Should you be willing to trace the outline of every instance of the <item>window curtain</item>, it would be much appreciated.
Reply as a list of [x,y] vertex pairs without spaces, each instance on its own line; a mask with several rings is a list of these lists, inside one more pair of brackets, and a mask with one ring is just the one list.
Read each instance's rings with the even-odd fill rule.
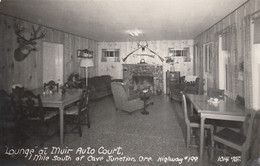
[[251,46],[251,24],[251,18],[250,16],[246,16],[243,20],[242,40],[243,44],[242,46],[244,58],[244,78],[245,96],[245,106],[248,108],[252,108],[253,93],[252,90],[252,64],[251,59],[252,61]]
[[120,62],[120,53],[118,52],[120,52],[118,48],[115,52],[115,60],[113,61],[118,62]]
[[222,50],[227,51],[228,51],[228,60],[226,69],[227,79],[227,83],[226,87],[229,92],[231,92],[231,98],[235,99],[236,95],[238,94],[237,87],[238,68],[238,64],[237,45],[237,31],[236,24],[232,25],[231,25],[224,29],[221,34],[222,36]]
[[212,66],[213,70],[212,75],[213,73],[213,78],[216,78],[216,81],[213,81],[213,86],[214,88],[218,88],[219,86],[219,59],[218,61],[219,55],[219,38],[220,34],[218,33],[216,33],[215,36],[213,44],[213,55],[214,55],[212,59],[213,60],[213,64]]
[[230,66],[229,71],[231,76],[230,81],[230,87],[232,94],[233,99],[235,99],[238,93],[238,86],[237,82],[238,74],[238,62],[237,45],[237,29],[236,25],[233,25],[228,28],[229,34],[227,38],[227,45],[229,49],[230,47],[230,55],[228,59],[228,65]]
[[106,53],[106,49],[102,49],[102,53],[101,62],[107,62],[107,59],[105,53]]

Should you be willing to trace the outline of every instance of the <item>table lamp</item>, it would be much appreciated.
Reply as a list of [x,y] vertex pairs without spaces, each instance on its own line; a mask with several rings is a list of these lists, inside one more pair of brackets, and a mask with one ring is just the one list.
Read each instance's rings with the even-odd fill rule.
[[81,60],[80,63],[80,67],[82,67],[86,68],[85,73],[86,71],[86,87],[88,84],[88,69],[87,71],[88,67],[90,67],[94,66],[93,59],[91,58],[85,58]]

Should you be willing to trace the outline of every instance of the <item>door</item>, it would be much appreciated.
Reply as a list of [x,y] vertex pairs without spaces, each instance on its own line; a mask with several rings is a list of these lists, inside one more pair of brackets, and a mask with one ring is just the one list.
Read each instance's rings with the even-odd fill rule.
[[253,108],[256,109],[260,109],[260,83],[259,85],[260,77],[260,44],[254,44],[253,46],[253,50],[252,67],[252,76],[253,88]]
[[45,42],[43,42],[43,83],[50,82],[48,81],[53,80],[61,85],[63,84],[63,45],[61,44]]
[[253,48],[252,55],[252,78],[253,92],[253,108],[257,110],[260,109],[260,85],[259,80],[260,82],[260,19],[257,19],[252,22],[254,24],[251,26],[252,30],[252,39],[253,45],[252,50]]
[[226,76],[227,78],[226,74],[227,58],[228,55],[227,55],[226,51],[223,51],[222,48],[222,38],[223,37],[219,36],[219,89],[223,89],[226,90]]

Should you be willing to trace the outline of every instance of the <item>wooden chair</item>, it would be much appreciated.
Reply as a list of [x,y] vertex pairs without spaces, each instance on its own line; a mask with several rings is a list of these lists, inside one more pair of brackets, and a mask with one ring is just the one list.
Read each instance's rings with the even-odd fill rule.
[[16,87],[12,89],[12,93],[10,94],[12,103],[15,109],[16,109],[17,115],[17,116],[21,116],[22,112],[20,112],[22,109],[22,103],[21,99],[24,93],[24,87],[22,87],[16,86]]
[[[32,91],[28,90],[26,90],[23,95],[20,101],[22,101],[22,109],[20,112],[22,113],[21,120],[21,125],[24,125],[25,130],[29,129],[32,133],[29,134],[35,134],[39,136],[47,137],[51,136],[48,132],[49,126],[49,122],[55,118],[56,117],[58,117],[59,111],[56,109],[47,109],[43,108],[42,103],[40,96],[41,95],[34,95]],[[45,131],[39,129],[43,129],[41,127],[45,128]]]
[[56,82],[52,80],[47,83],[44,83],[44,91],[48,90],[53,91],[54,90],[58,91],[59,89],[59,83],[56,83]]
[[[89,129],[90,128],[89,111],[89,91],[85,89],[84,89],[82,93],[80,101],[78,105],[73,105],[65,109],[64,113],[65,117],[65,125],[70,124],[75,124],[78,130],[77,134],[78,132],[81,138],[82,135],[82,130],[81,126],[83,125],[87,125]],[[74,127],[73,129],[75,129]]]
[[[182,100],[184,115],[186,126],[187,128],[186,133],[187,131],[186,146],[188,147],[192,145],[190,145],[192,129],[196,128],[199,129],[200,127],[200,117],[196,115],[190,116],[188,115],[187,108],[187,104],[185,94],[184,96],[183,92],[179,92],[182,94]],[[209,130],[212,135],[213,132],[213,126],[210,124],[205,124],[204,128]]]
[[[242,123],[242,122],[237,121],[233,121],[227,120],[229,121],[221,120],[212,120],[211,123],[214,127],[214,131],[217,131],[217,127],[225,127],[237,129],[243,132]],[[211,88],[209,88],[208,91],[208,95],[209,97],[218,98],[224,100],[225,97],[224,90],[217,89]],[[237,96],[235,101],[237,106],[244,108],[245,107],[243,98],[239,96]]]
[[254,121],[256,113],[256,111],[252,110],[251,113],[246,118],[243,124],[243,125],[245,128],[246,133],[245,134],[237,132],[228,128],[224,128],[224,129],[212,135],[213,143],[212,142],[211,155],[211,161],[213,162],[215,147],[216,142],[223,144],[225,147],[227,146],[231,148],[241,152],[242,153],[241,158],[241,166],[245,166],[247,158],[247,153],[250,147],[251,141],[251,140],[255,139],[256,135],[255,133],[256,133],[254,126]]
[[15,109],[12,104],[10,95],[4,90],[2,89],[0,89],[0,150],[5,148],[2,148],[7,145],[8,146],[13,146],[17,145],[18,140],[16,136],[17,136],[15,131],[17,126],[17,114]]

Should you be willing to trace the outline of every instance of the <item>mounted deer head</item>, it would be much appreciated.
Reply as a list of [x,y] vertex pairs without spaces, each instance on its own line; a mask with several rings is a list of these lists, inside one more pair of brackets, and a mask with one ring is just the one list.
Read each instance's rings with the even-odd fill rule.
[[142,51],[146,50],[144,49],[148,47],[148,43],[149,42],[145,41],[145,45],[141,45],[139,40],[137,44],[138,46],[138,48],[142,48]]
[[31,37],[28,39],[27,39],[21,34],[25,31],[25,27],[21,26],[21,24],[20,23],[16,23],[14,27],[15,31],[15,33],[17,36],[17,40],[19,44],[19,46],[14,52],[14,56],[15,60],[20,62],[21,61],[25,59],[30,53],[32,51],[37,51],[36,44],[38,43],[34,40],[40,39],[44,37],[45,37],[46,33],[46,29],[43,29],[43,31],[41,26],[38,26],[36,29],[34,25],[32,27],[33,32],[31,33]]
[[123,62],[125,62],[127,58],[135,52],[140,49],[142,49],[142,51],[145,51],[145,49],[149,50],[151,52],[157,56],[157,58],[158,56],[163,63],[164,59],[161,57],[155,52],[148,48],[148,43],[146,40],[144,45],[142,45],[139,40],[137,43],[138,48],[131,52],[124,58],[123,57]]

